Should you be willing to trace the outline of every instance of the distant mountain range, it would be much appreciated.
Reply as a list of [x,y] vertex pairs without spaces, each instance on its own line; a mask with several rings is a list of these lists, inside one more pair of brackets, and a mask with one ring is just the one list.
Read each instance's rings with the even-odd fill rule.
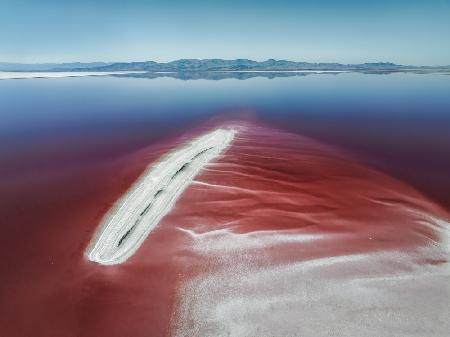
[[4,63],[0,62],[0,71],[109,71],[136,71],[159,72],[197,72],[220,71],[297,71],[301,70],[322,71],[391,71],[414,70],[441,69],[450,69],[450,66],[410,66],[402,65],[386,62],[355,64],[327,63],[318,63],[300,62],[270,59],[265,61],[258,62],[253,60],[245,59],[225,60],[221,59],[181,59],[179,60],[163,63],[151,61],[137,62],[105,63],[105,62],[81,63],[78,62],[57,64],[58,63],[34,64]]

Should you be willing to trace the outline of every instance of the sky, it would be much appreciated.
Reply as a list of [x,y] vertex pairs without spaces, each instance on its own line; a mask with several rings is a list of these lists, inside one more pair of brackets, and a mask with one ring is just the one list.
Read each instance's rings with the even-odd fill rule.
[[260,60],[271,58],[297,61],[355,63],[388,61],[401,64],[418,65],[450,65],[450,0],[388,0],[370,1],[342,0],[338,1],[324,0],[281,0],[277,1],[251,0],[206,1],[202,0],[95,0],[0,0],[0,62],[39,63],[43,62],[138,61],[152,60],[162,62],[183,58],[245,58]]

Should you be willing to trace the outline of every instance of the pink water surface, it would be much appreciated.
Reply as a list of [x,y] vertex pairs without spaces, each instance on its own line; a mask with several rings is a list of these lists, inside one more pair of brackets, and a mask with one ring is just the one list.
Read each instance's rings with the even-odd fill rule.
[[[3,257],[0,315],[3,336],[83,337],[166,336],[442,336],[450,329],[446,318],[450,314],[447,234],[449,213],[405,183],[357,163],[350,154],[300,135],[290,133],[253,121],[213,121],[179,136],[167,138],[109,161],[67,170],[49,169],[46,175],[33,176],[32,172],[23,180],[9,182],[0,192],[4,241],[0,249]],[[193,137],[217,127],[231,127],[239,130],[235,140],[223,156],[203,170],[133,257],[123,264],[115,266],[101,266],[86,260],[84,252],[102,216],[138,177],[145,168],[165,153]]]

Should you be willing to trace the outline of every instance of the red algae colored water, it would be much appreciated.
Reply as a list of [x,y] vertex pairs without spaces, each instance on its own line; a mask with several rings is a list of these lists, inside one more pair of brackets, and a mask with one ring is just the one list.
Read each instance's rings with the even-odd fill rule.
[[[187,279],[180,283],[171,333],[177,336],[369,336],[410,335],[444,336],[450,327],[445,318],[450,312],[448,301],[440,297],[450,295],[448,259],[448,213],[404,183],[356,163],[338,151],[301,136],[255,125],[243,125],[235,143],[222,160],[207,169],[166,219],[166,223],[176,223],[186,236],[184,263]],[[415,307],[419,301],[424,308]]]
[[[10,179],[1,190],[2,228],[8,239],[1,245],[4,269],[11,272],[2,274],[2,302],[0,318],[3,336],[123,336],[130,334],[134,336],[148,336],[148,331],[153,331],[157,335],[163,335],[166,327],[164,317],[170,317],[167,303],[170,289],[162,286],[175,275],[163,260],[169,254],[155,252],[153,259],[149,259],[150,269],[142,271],[130,264],[115,268],[105,268],[87,261],[84,257],[84,251],[102,216],[128,188],[149,163],[157,159],[175,145],[169,141],[161,145],[152,146],[109,161],[98,161],[86,160],[89,164],[69,171],[60,163],[49,164],[35,176],[32,172],[18,181]],[[156,273],[161,268],[164,273]]]
[[[341,151],[301,136],[251,122],[221,122],[203,126],[182,136],[154,144],[113,161],[99,163],[59,175],[49,171],[48,175],[8,184],[0,193],[5,241],[1,246],[4,269],[11,272],[2,275],[0,325],[5,336],[111,336],[336,336],[366,336],[409,335],[444,336],[449,327],[446,318],[450,312],[449,304],[447,235],[449,214],[408,185],[357,163]],[[184,193],[174,208],[151,234],[133,257],[121,265],[103,266],[87,261],[84,254],[102,216],[126,190],[147,166],[167,152],[195,136],[219,126],[238,129],[235,141],[221,158],[207,167]],[[421,303],[426,310],[417,307],[415,303]]]

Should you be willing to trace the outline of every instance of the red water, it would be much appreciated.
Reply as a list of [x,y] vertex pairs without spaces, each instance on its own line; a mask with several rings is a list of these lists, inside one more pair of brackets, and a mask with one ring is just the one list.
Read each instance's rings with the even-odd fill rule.
[[[2,262],[0,320],[2,336],[84,337],[163,336],[171,334],[201,336],[206,331],[196,327],[203,318],[197,311],[203,302],[196,300],[192,314],[183,313],[185,303],[192,303],[190,282],[198,278],[207,280],[209,274],[228,270],[233,261],[238,265],[244,255],[250,269],[284,266],[294,263],[361,254],[372,257],[381,252],[401,252],[412,258],[407,264],[392,258],[377,266],[376,275],[391,275],[399,270],[408,271],[418,266],[435,266],[446,262],[445,249],[441,247],[444,231],[434,219],[448,221],[449,215],[433,202],[408,185],[355,162],[349,155],[308,138],[249,122],[220,122],[226,126],[232,126],[240,130],[236,139],[225,155],[208,167],[184,193],[175,206],[131,259],[122,265],[105,267],[87,261],[83,254],[102,216],[148,165],[168,151],[198,133],[205,132],[217,126],[210,123],[181,137],[169,139],[108,161],[89,161],[90,165],[73,166],[71,170],[58,168],[58,163],[50,164],[44,174],[27,173],[26,177],[6,182],[0,191],[3,237],[1,248]],[[216,296],[224,288],[218,284],[217,289],[205,289],[205,293],[214,298],[208,308],[217,307],[224,297],[248,296],[237,291]],[[373,275],[374,271],[364,270],[347,268],[346,275]],[[329,273],[324,277],[339,278],[340,271]],[[198,238],[214,238],[208,244]],[[227,335],[226,324],[219,333]],[[220,260],[225,253],[228,261]],[[441,312],[447,313],[444,303]]]

